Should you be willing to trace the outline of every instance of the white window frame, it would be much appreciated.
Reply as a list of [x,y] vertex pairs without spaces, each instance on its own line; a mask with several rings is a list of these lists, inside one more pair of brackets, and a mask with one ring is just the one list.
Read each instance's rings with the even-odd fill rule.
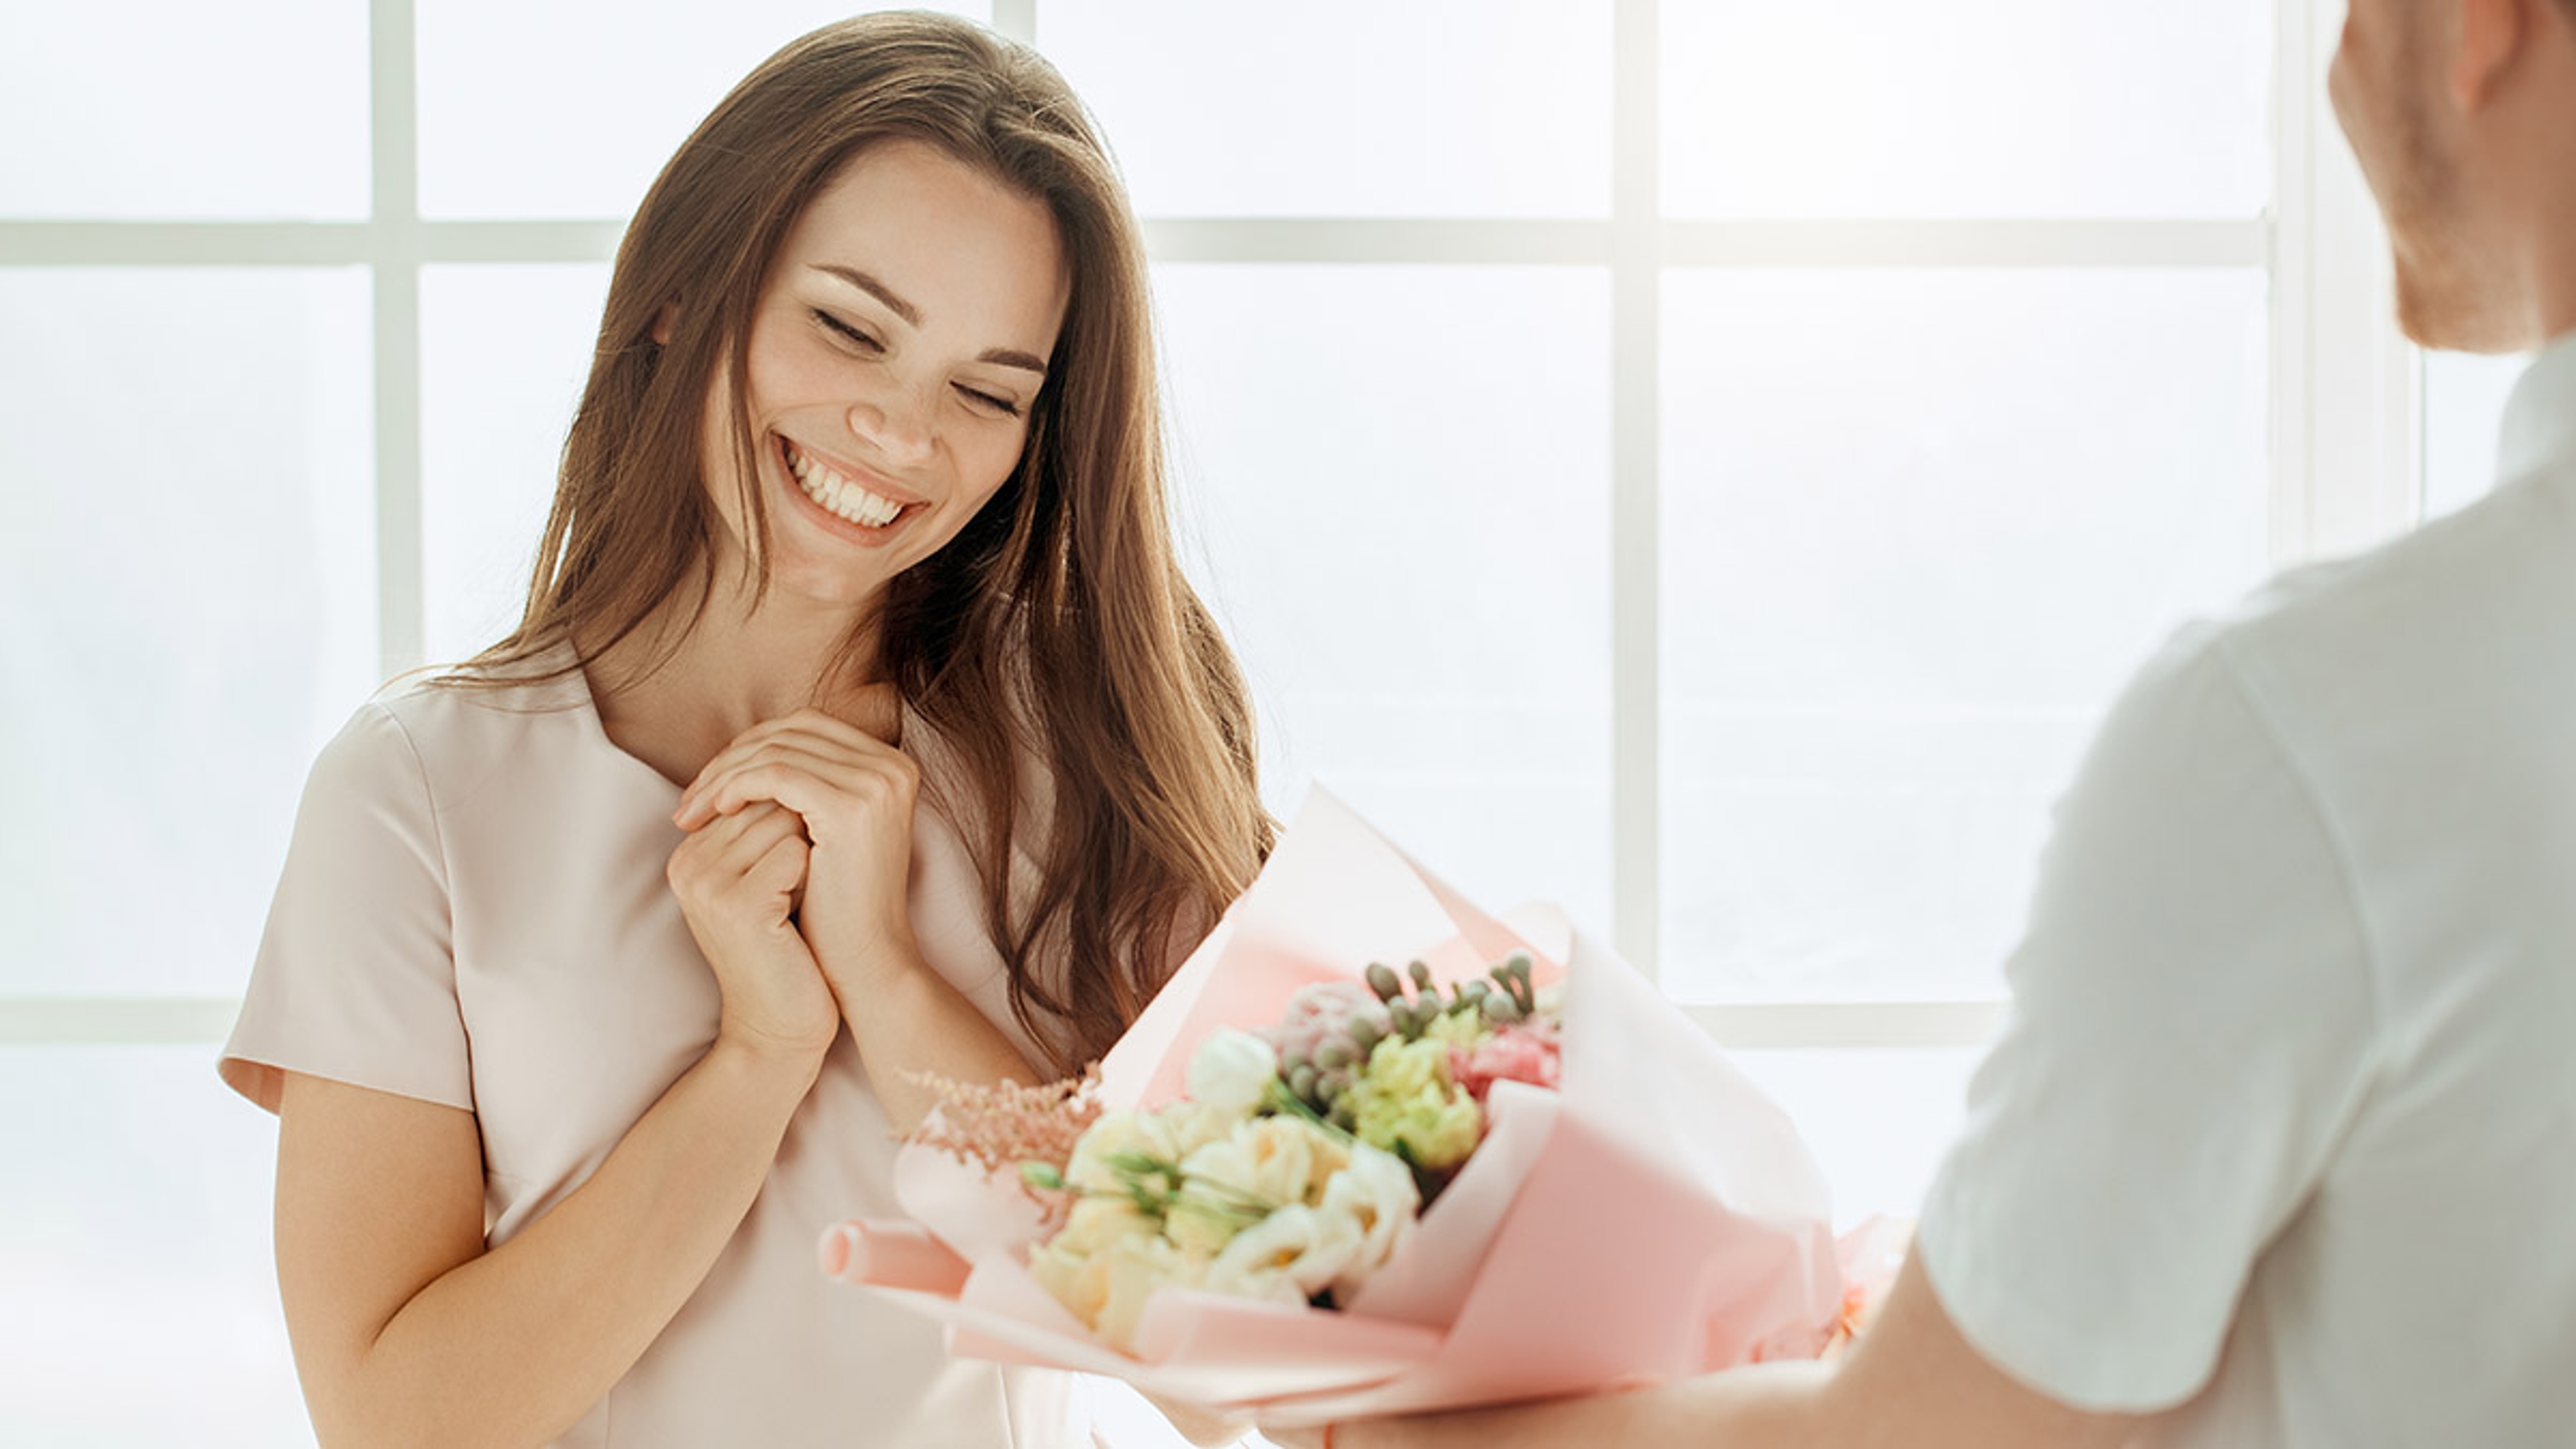
[[[2279,0],[2272,211],[2243,221],[1673,221],[1661,215],[1658,0],[1614,0],[1613,208],[1606,221],[1146,218],[1148,248],[1157,261],[1575,265],[1606,268],[1612,280],[1612,937],[1642,970],[1656,972],[1660,825],[1658,325],[1661,279],[1673,267],[1849,266],[2266,267],[2271,277],[2271,556],[2280,566],[2360,547],[2408,528],[2421,516],[2420,357],[2394,330],[2386,252],[2375,210],[2336,131],[2321,81],[2341,23],[2345,0]],[[599,262],[613,257],[621,221],[427,221],[418,214],[415,0],[370,0],[372,211],[366,222],[209,223],[0,221],[0,266],[368,266],[372,276],[380,672],[389,677],[423,661],[425,620],[421,509],[421,268],[448,263]],[[1991,1038],[2005,1009],[1998,1000],[1684,1004],[1723,1046],[1752,1049],[1970,1047]],[[0,1045],[218,1043],[238,1008],[232,997],[0,997]],[[1034,39],[1039,0],[994,0],[994,28],[1019,40]]]

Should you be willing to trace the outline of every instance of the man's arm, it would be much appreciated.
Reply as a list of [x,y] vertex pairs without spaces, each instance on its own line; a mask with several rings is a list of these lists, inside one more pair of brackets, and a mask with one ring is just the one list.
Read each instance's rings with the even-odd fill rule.
[[[1908,1258],[1878,1322],[1839,1364],[1775,1364],[1741,1368],[1653,1389],[1475,1412],[1342,1424],[1333,1430],[1331,1449],[1616,1449],[1694,1445],[1778,1449],[2109,1449],[2125,1442],[2145,1421],[2135,1416],[2077,1410],[2022,1384],[1987,1361],[1955,1327],[1919,1261]],[[1270,1438],[1303,1449],[1323,1442],[1318,1431],[1269,1430]]]

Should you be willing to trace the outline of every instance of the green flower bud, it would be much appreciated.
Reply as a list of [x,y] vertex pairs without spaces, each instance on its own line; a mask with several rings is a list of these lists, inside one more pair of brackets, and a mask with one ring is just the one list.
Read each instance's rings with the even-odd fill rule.
[[1399,998],[1389,1003],[1388,1010],[1391,1024],[1395,1033],[1407,1042],[1416,1039],[1421,1035],[1424,1025],[1418,1017],[1411,1000]]
[[1420,960],[1414,960],[1408,967],[1409,975],[1418,990],[1425,993],[1433,993],[1434,989],[1430,972],[1426,963]]
[[1401,982],[1394,971],[1382,963],[1371,963],[1366,969],[1365,978],[1372,991],[1383,1000],[1393,1004],[1404,995]]
[[1359,1054],[1350,1042],[1339,1040],[1325,1042],[1318,1050],[1315,1057],[1315,1065],[1324,1069],[1335,1069],[1349,1066],[1357,1060]]

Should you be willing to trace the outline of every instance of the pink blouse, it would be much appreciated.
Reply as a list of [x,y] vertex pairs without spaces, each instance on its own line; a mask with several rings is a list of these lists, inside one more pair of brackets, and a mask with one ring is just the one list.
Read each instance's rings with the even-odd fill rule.
[[[487,1244],[504,1243],[587,1179],[627,1130],[714,1041],[720,995],[663,875],[682,833],[669,822],[678,788],[607,738],[582,675],[488,691],[398,683],[363,707],[315,763],[241,1014],[219,1066],[227,1084],[274,1112],[284,1071],[301,1072],[473,1111],[485,1152]],[[896,1215],[890,1176],[895,1143],[845,1030],[790,1125],[766,1182],[744,1221],[691,1299],[631,1370],[560,1442],[563,1446],[894,1445],[931,1449],[1085,1445],[1066,1376],[949,1359],[934,1324],[820,1275],[815,1246],[824,1228],[853,1215]],[[928,788],[917,816],[910,903],[924,956],[1035,1062],[1045,1060],[1010,1014],[1003,961],[984,930],[984,893],[955,824]],[[937,746],[917,717],[906,716],[906,747],[919,757]]]

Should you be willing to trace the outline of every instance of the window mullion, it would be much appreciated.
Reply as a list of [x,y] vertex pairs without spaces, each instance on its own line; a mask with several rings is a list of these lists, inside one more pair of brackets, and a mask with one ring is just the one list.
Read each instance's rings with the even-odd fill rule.
[[2272,554],[2276,566],[2355,551],[2403,531],[2420,517],[2419,360],[2394,325],[2393,282],[2385,235],[2374,203],[2340,136],[2322,81],[2346,12],[2344,0],[2281,0],[2278,16],[2272,354],[2273,427]]
[[420,257],[417,170],[417,83],[415,7],[411,0],[371,0],[371,114],[373,338],[380,667],[389,676],[417,666],[425,657],[425,568],[422,535]]
[[1651,980],[1658,975],[1660,859],[1659,438],[1661,229],[1658,0],[1618,0],[1614,11],[1613,234],[1611,354],[1612,482],[1610,618],[1612,717],[1612,930],[1621,954]]

